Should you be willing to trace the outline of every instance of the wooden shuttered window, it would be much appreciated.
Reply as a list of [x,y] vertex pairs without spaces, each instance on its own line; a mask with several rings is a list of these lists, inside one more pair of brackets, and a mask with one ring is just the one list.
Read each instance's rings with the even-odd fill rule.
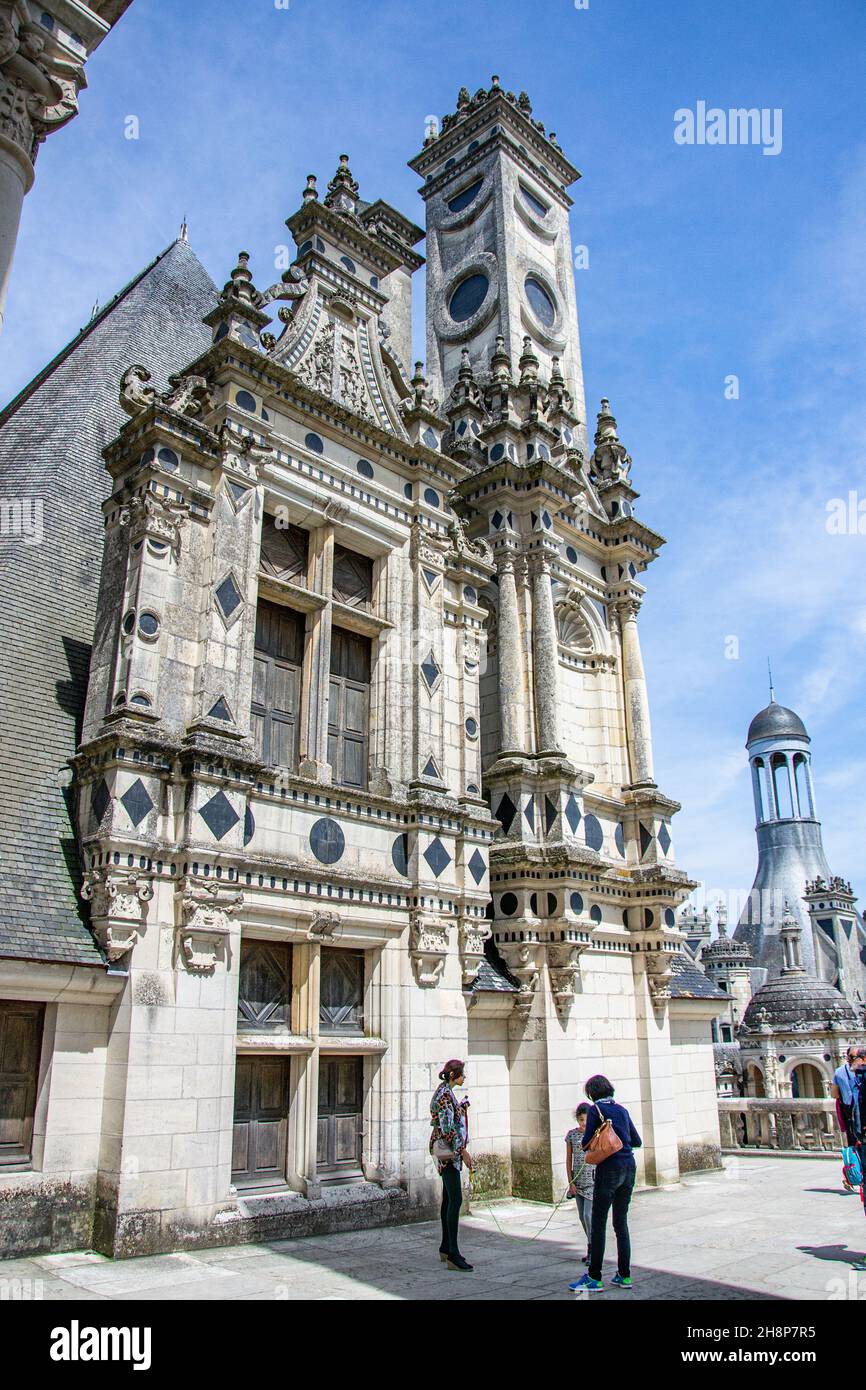
[[304,615],[261,599],[257,611],[251,713],[251,726],[259,756],[267,765],[291,769],[297,766],[301,680],[305,625]]
[[332,628],[328,718],[328,760],[331,765],[333,780],[336,785],[365,788],[368,780],[368,744],[371,656],[371,643],[369,638],[336,627]]
[[32,1138],[45,1005],[20,1001],[0,1001],[0,1169],[6,1165],[24,1169],[32,1162]]

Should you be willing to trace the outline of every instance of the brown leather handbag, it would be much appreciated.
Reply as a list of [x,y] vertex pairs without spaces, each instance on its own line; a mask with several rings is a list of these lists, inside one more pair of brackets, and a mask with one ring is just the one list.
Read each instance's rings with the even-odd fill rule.
[[593,1135],[585,1152],[585,1161],[587,1165],[596,1166],[618,1152],[623,1148],[623,1143],[615,1131],[610,1118],[605,1118],[597,1104],[596,1107],[601,1123]]

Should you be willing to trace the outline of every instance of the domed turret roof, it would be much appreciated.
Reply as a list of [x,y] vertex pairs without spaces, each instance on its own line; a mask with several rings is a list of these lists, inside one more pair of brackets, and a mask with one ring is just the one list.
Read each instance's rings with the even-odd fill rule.
[[809,740],[806,729],[801,719],[794,711],[779,704],[773,699],[765,708],[755,715],[750,724],[747,736],[747,746],[758,739],[793,736]]
[[742,1031],[757,1032],[765,1021],[773,1031],[825,1031],[832,1020],[844,1028],[855,1030],[860,1028],[861,1022],[853,1006],[832,984],[801,972],[779,975],[770,980],[755,993],[745,1012],[742,1023]]

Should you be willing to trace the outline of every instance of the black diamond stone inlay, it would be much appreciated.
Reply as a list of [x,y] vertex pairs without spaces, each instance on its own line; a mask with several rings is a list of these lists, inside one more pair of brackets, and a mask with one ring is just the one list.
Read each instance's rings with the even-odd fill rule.
[[422,675],[429,690],[432,690],[440,674],[440,669],[431,650],[421,667]]
[[530,797],[524,809],[524,814],[527,822],[533,831],[535,827],[535,806],[534,799]]
[[227,619],[237,608],[241,601],[241,595],[231,575],[229,575],[221,582],[216,591],[216,598],[224,615]]
[[438,769],[435,764],[434,760],[430,758],[425,766],[423,770],[423,776],[439,780],[440,775]]
[[255,819],[251,808],[248,806],[245,811],[243,837],[243,844],[246,845],[251,841],[255,833]]
[[625,852],[624,829],[622,823],[617,823],[615,830],[615,843],[618,851],[622,857],[625,857]]
[[224,793],[220,790],[201,808],[200,813],[211,832],[217,840],[221,840],[235,825],[239,821],[240,817]]
[[220,697],[208,712],[208,717],[228,722],[231,722],[231,715],[227,705],[223,697]]
[[137,827],[155,805],[139,777],[120,798],[134,826]]
[[345,837],[342,829],[338,823],[331,818],[326,817],[315,822],[310,831],[310,843],[313,853],[320,862],[326,864],[332,864],[338,862],[344,853],[345,845]]
[[577,801],[574,795],[570,794],[565,807],[565,816],[572,833],[576,834],[581,819],[581,815]]
[[556,805],[549,797],[545,796],[544,803],[545,832],[549,834],[558,814]]
[[477,848],[468,862],[468,867],[476,883],[479,884],[484,875],[487,866],[484,857]]
[[495,813],[501,824],[504,832],[507,834],[511,827],[516,813],[516,809],[510,797],[506,793],[500,802],[497,811]]
[[93,789],[91,799],[91,809],[97,824],[101,823],[111,799],[104,777]]
[[651,845],[653,840],[653,834],[640,822],[639,827],[641,857],[645,854]]
[[663,854],[667,855],[669,851],[672,842],[670,834],[666,823],[662,821],[662,825],[659,831],[658,838]]
[[451,862],[451,857],[437,835],[424,852],[424,857],[434,875],[438,878]]

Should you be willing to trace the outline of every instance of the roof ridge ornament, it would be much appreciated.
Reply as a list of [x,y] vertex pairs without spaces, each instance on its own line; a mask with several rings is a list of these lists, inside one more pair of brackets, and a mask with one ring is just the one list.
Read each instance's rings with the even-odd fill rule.
[[347,154],[340,154],[337,171],[328,184],[328,191],[324,200],[324,205],[343,214],[354,215],[356,211],[356,204],[359,197],[359,185],[352,175]]

